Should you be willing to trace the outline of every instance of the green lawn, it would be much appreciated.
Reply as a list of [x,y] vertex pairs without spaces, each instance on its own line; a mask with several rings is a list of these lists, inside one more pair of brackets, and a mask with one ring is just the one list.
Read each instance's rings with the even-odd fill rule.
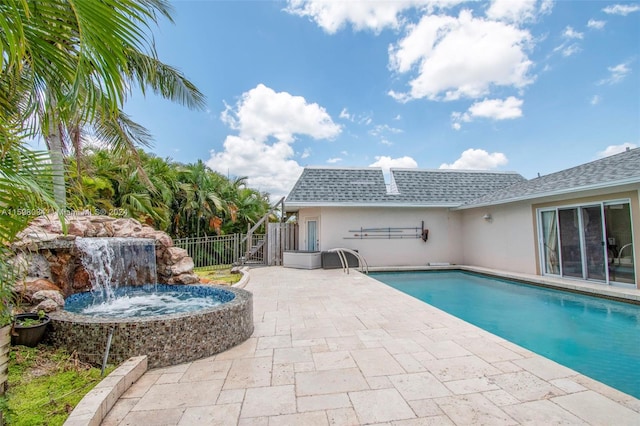
[[[62,425],[70,413],[83,397],[88,392],[102,380],[100,369],[81,362],[77,358],[63,350],[56,350],[46,345],[40,345],[34,349],[23,346],[12,346],[10,354],[8,389],[5,395],[0,398],[0,405],[5,423],[9,425],[45,425],[49,426]],[[105,376],[114,368],[110,367],[105,372]]]

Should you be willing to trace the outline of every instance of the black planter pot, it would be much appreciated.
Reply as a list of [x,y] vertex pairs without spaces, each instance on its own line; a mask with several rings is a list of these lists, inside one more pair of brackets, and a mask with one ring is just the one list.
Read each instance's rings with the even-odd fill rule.
[[[30,347],[35,347],[43,338],[50,320],[48,316],[44,315],[42,318],[35,313],[16,314],[16,320],[14,323],[11,338],[11,343],[14,345],[22,345]],[[28,319],[39,320],[40,323],[29,326],[20,326],[17,321],[22,319]]]

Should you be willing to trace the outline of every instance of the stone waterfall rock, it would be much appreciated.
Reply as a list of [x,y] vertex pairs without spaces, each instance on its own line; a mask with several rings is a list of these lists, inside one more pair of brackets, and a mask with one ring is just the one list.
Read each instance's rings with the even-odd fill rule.
[[[173,241],[166,232],[159,231],[134,219],[92,215],[87,212],[79,212],[66,218],[67,235],[63,234],[63,227],[57,215],[53,214],[37,217],[21,232],[12,247],[17,254],[15,261],[25,265],[26,272],[22,272],[22,284],[29,282],[28,289],[20,293],[30,302],[34,294],[41,290],[57,290],[65,297],[91,288],[89,277],[80,260],[78,250],[75,245],[75,239],[79,237],[115,237],[146,238],[155,240],[157,277],[157,283],[176,284],[189,284],[199,282],[198,278],[193,272],[193,261],[185,250],[173,246]],[[20,283],[15,288],[19,291]]]

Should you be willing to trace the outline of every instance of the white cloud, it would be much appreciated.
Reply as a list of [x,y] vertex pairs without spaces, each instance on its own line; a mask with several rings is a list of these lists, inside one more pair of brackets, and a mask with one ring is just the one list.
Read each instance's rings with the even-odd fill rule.
[[599,30],[603,28],[606,24],[606,21],[602,21],[598,20],[590,19],[587,24],[587,27],[593,29]]
[[244,93],[234,108],[228,105],[221,115],[222,120],[233,129],[238,130],[241,137],[252,138],[263,142],[269,137],[274,137],[279,140],[292,141],[294,134],[305,134],[317,139],[329,139],[338,135],[342,128],[333,122],[331,118],[324,108],[315,103],[308,103],[302,96],[294,96],[286,92],[276,92],[260,83],[253,89]]
[[340,118],[348,120],[353,121],[353,117],[352,116],[348,111],[346,107],[344,108],[343,108],[339,115]]
[[601,10],[606,13],[610,14],[626,16],[627,15],[634,12],[640,11],[640,5],[636,4],[629,5],[625,5],[617,4],[618,5],[608,6]]
[[570,26],[567,26],[564,31],[563,34],[564,37],[570,39],[583,39],[584,35],[583,33],[577,31]]
[[521,108],[524,101],[511,96],[504,100],[496,99],[483,100],[485,101],[474,103],[469,109],[470,114],[475,117],[482,117],[497,120],[514,119],[522,116],[522,112]]
[[377,125],[372,129],[368,132],[373,136],[377,136],[381,135],[385,133],[391,133],[396,134],[401,133],[404,131],[401,129],[392,127],[386,124],[382,124],[384,125]]
[[398,158],[392,158],[388,156],[375,156],[376,161],[368,166],[371,167],[381,167],[387,185],[391,184],[390,168],[417,168],[418,166],[417,162],[413,158],[406,156]]
[[487,17],[494,20],[500,20],[514,23],[532,21],[536,19],[536,0],[522,0],[518,1],[508,0],[494,0],[486,13]]
[[578,44],[572,43],[574,44],[567,45],[563,45],[561,50],[564,57],[568,57],[572,55],[581,51],[581,49]]
[[599,95],[595,95],[591,98],[590,103],[590,104],[595,106],[601,102],[601,97]]
[[224,141],[224,150],[220,152],[211,151],[211,158],[205,163],[213,169],[225,175],[229,174],[235,176],[247,176],[250,186],[261,191],[269,192],[273,198],[284,195],[290,190],[302,171],[302,167],[292,159],[294,152],[289,143],[282,141],[269,144],[253,139],[230,135]]
[[295,140],[295,134],[309,136],[315,139],[332,139],[341,132],[341,127],[335,124],[324,108],[315,103],[309,103],[302,97],[292,95],[286,92],[276,92],[260,83],[256,88],[244,93],[234,107],[227,106],[220,118],[239,134],[226,136],[221,153],[212,151],[207,164],[210,168],[226,175],[247,176],[249,184],[256,189],[268,192],[273,196],[284,195],[289,191],[302,171],[302,167],[292,159],[295,153],[291,145]]
[[540,14],[550,14],[553,8],[555,0],[542,0],[540,6]]
[[308,18],[314,22],[327,33],[333,34],[350,24],[355,31],[368,30],[378,33],[387,28],[397,29],[402,25],[403,21],[402,13],[410,9],[427,7],[428,9],[452,7],[463,0],[406,0],[384,1],[352,1],[336,0],[332,1],[322,0],[289,0],[285,11],[291,14]]
[[598,82],[599,85],[607,84],[612,85],[621,82],[631,71],[627,63],[622,63],[615,66],[609,67],[607,68],[610,74],[607,78],[603,79]]
[[461,155],[461,157],[451,164],[447,164],[445,163],[440,166],[440,169],[452,169],[475,170],[485,170],[494,169],[508,163],[506,156],[502,153],[497,152],[489,154],[487,151],[480,149],[466,149]]
[[405,156],[397,158],[392,158],[388,156],[375,156],[376,161],[368,166],[371,167],[378,167],[382,168],[385,178],[389,183],[390,169],[393,168],[417,168],[418,166],[417,162],[412,158],[408,156]]
[[311,153],[311,149],[306,147],[300,156],[301,159],[305,159],[309,157],[310,157]]
[[529,32],[510,24],[473,17],[470,11],[462,10],[457,18],[443,15],[424,15],[418,24],[408,26],[407,35],[396,44],[389,47],[390,68],[399,73],[417,72],[417,76],[409,83],[411,88],[406,94],[390,90],[389,95],[402,102],[425,97],[434,100],[455,100],[463,97],[477,98],[487,94],[492,86],[501,86],[521,88],[531,83],[534,79],[528,74],[533,64],[526,54],[532,43],[532,38]]
[[523,100],[511,96],[506,99],[486,99],[480,102],[474,103],[465,113],[455,112],[451,113],[452,121],[452,127],[456,130],[460,130],[462,122],[470,122],[475,118],[486,118],[494,120],[501,120],[514,119],[522,117],[522,110]]
[[597,153],[597,158],[601,158],[613,155],[624,151],[628,148],[629,149],[633,149],[638,147],[638,145],[633,143],[625,143],[618,145],[610,145],[604,150]]
[[336,157],[335,157],[327,160],[327,163],[332,164],[334,164],[342,161],[342,158]]

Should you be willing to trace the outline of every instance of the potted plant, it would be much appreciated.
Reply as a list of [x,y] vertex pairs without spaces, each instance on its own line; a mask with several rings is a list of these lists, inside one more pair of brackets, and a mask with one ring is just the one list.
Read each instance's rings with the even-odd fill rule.
[[29,313],[17,314],[14,321],[11,339],[12,345],[22,345],[30,347],[35,347],[43,339],[47,326],[50,321],[49,317],[41,310],[37,313]]

